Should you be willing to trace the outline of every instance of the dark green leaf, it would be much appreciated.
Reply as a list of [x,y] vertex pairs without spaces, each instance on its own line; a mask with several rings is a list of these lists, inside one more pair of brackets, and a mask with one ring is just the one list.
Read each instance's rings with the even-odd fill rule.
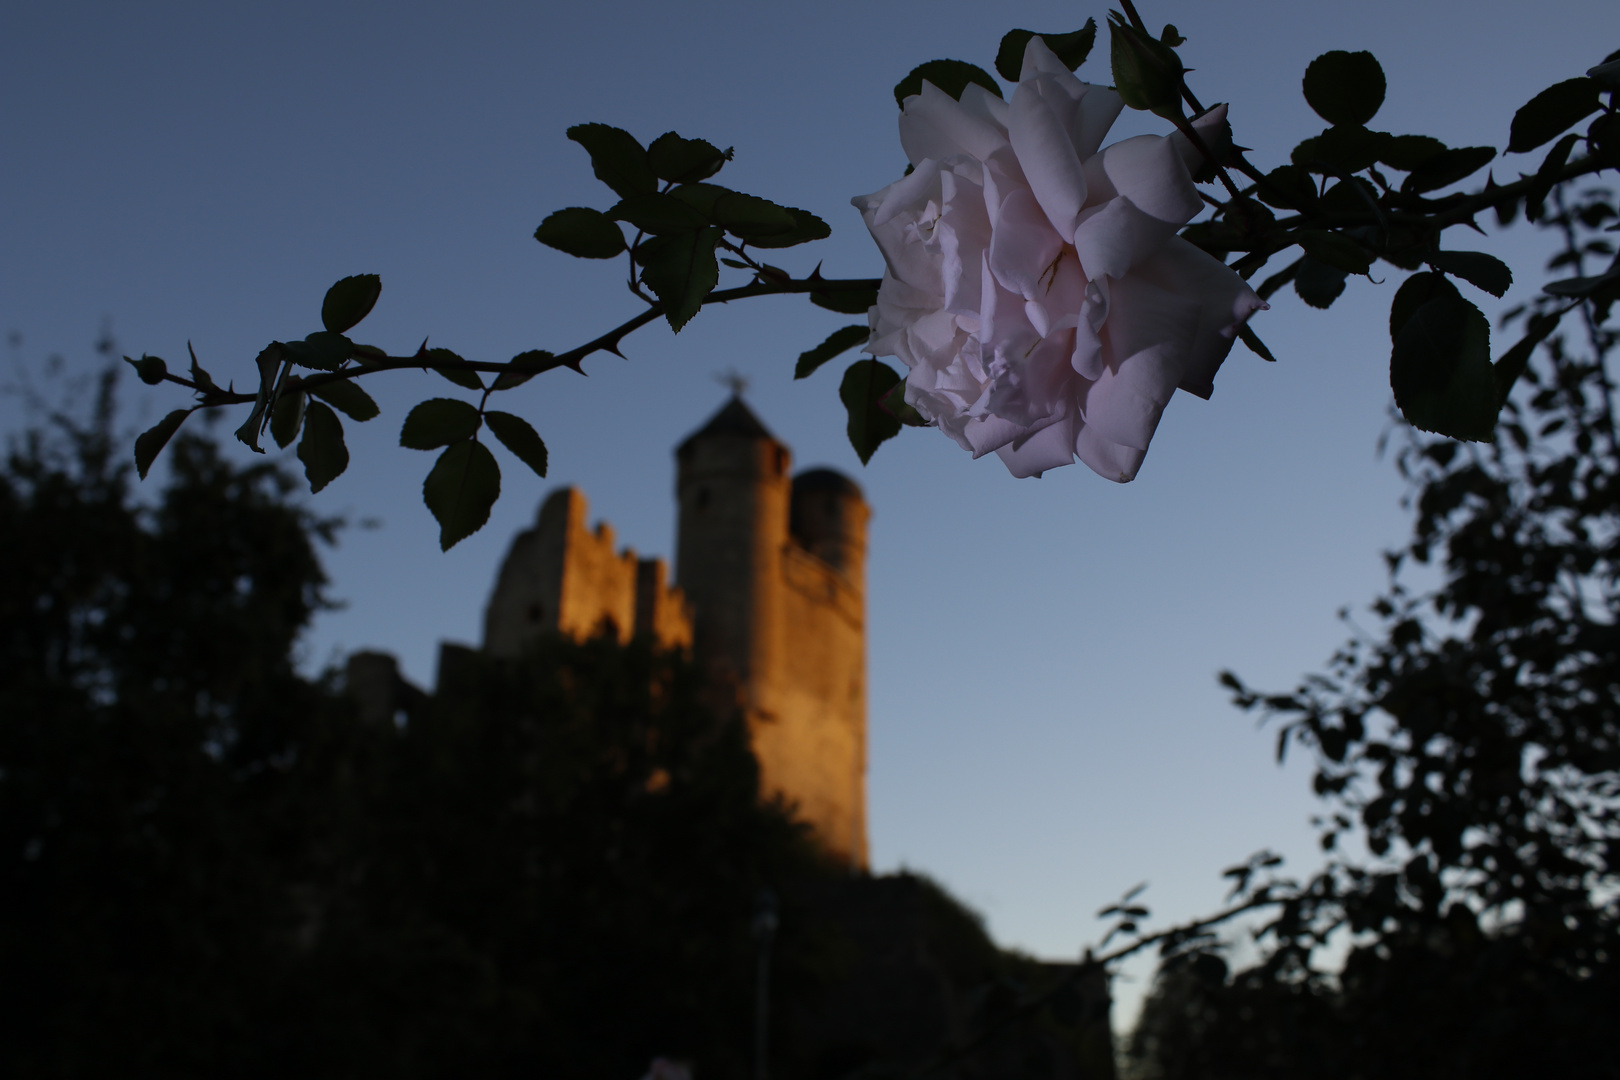
[[655,192],[627,197],[608,210],[607,215],[611,219],[627,221],[644,232],[656,235],[694,231],[709,224],[707,217],[693,206],[669,193]]
[[401,431],[400,445],[405,448],[428,450],[471,438],[479,428],[480,418],[478,410],[468,402],[455,399],[434,398],[419,403],[408,414]]
[[927,419],[905,400],[906,382],[902,379],[894,384],[879,400],[879,407],[900,422],[904,426],[924,427],[929,425]]
[[1404,281],[1392,299],[1389,320],[1389,331],[1392,343],[1398,336],[1401,329],[1417,309],[1433,299],[1443,296],[1461,298],[1454,284],[1442,274],[1426,271],[1413,274]]
[[461,540],[479,530],[487,521],[492,507],[500,492],[500,471],[493,454],[480,443],[469,439],[451,444],[439,457],[423,484],[423,500],[440,525],[441,550],[447,550]]
[[320,331],[307,336],[303,341],[283,342],[281,347],[293,362],[302,366],[319,370],[334,371],[353,353],[353,343],[342,334],[329,331]]
[[1346,275],[1344,270],[1317,260],[1307,255],[1300,260],[1294,279],[1294,285],[1297,295],[1310,306],[1320,309],[1327,309],[1344,292]]
[[354,420],[363,422],[376,417],[380,411],[374,400],[359,386],[350,379],[343,379],[310,387],[308,392],[334,406]]
[[710,226],[700,231],[657,237],[642,246],[643,281],[659,298],[671,328],[678,332],[700,309],[704,298],[713,290],[718,281],[718,266],[714,250],[722,235],[721,228]]
[[547,475],[548,454],[543,440],[528,422],[518,416],[505,412],[493,411],[486,414],[485,421],[489,429],[505,447],[526,464],[542,479]]
[[1370,52],[1334,50],[1318,56],[1308,67],[1303,80],[1303,91],[1307,102],[1316,113],[1331,124],[1365,125],[1376,115],[1386,96],[1386,80],[1383,70]]
[[493,385],[493,390],[504,390],[513,388],[526,382],[536,374],[553,367],[554,354],[545,350],[529,350],[514,357],[509,363],[509,370],[499,374]]
[[747,243],[757,239],[768,239],[794,230],[797,224],[795,217],[786,208],[762,198],[737,192],[726,192],[714,201],[712,212],[714,222]]
[[343,334],[363,320],[373,309],[380,295],[380,276],[373,274],[363,274],[346,277],[335,283],[327,292],[322,305],[321,318],[326,330],[335,334]]
[[306,395],[301,392],[289,392],[290,388],[282,393],[272,409],[269,430],[277,446],[284,449],[291,444],[296,437],[303,420],[306,403]]
[[1446,148],[1444,143],[1435,138],[1419,135],[1389,136],[1379,153],[1378,161],[1396,169],[1409,172],[1421,166]]
[[1512,276],[1510,268],[1500,260],[1490,255],[1475,252],[1441,251],[1432,254],[1428,261],[1438,269],[1460,278],[1497,297],[1503,297],[1512,283]]
[[356,343],[353,347],[352,358],[369,367],[374,367],[388,358],[388,354],[383,350],[374,346]]
[[1620,270],[1611,270],[1603,274],[1564,279],[1544,285],[1543,291],[1550,295],[1569,298],[1579,297],[1584,298],[1593,297],[1601,291],[1620,286]]
[[[435,367],[431,369],[454,384],[470,390],[482,390],[484,386],[477,372],[469,369],[457,367]],[[465,363],[464,359],[451,350],[443,348],[426,349],[420,356],[437,363],[452,364]]]
[[312,493],[317,493],[345,471],[349,462],[349,454],[344,441],[341,423],[333,410],[320,402],[312,401],[307,404],[302,438],[297,449],[297,456],[304,465]]
[[205,391],[211,392],[220,390],[206,370],[202,369],[194,351],[188,340],[188,351],[191,361],[190,370],[193,381]]
[[1588,69],[1585,75],[1606,87],[1615,88],[1620,88],[1620,61],[1612,53],[1610,58],[1603,63]]
[[835,331],[816,347],[800,354],[796,364],[794,376],[795,380],[806,378],[827,361],[866,341],[870,335],[868,326],[859,324],[843,327]]
[[1307,209],[1317,201],[1317,189],[1307,170],[1297,165],[1285,165],[1275,169],[1266,175],[1266,183],[1258,186],[1256,192],[1259,198],[1270,205],[1286,209]]
[[753,247],[767,249],[781,249],[816,240],[824,239],[830,235],[830,227],[815,214],[795,207],[783,207],[795,220],[795,226],[786,232],[754,237],[748,241]]
[[901,379],[892,369],[874,359],[859,360],[848,369],[841,383],[839,395],[848,413],[847,432],[850,442],[863,464],[867,463],[879,445],[900,432],[901,422],[880,406],[881,398]]
[[893,88],[896,104],[903,107],[905,98],[920,94],[925,80],[954,99],[960,100],[962,94],[968,85],[977,84],[1000,98],[1002,92],[994,77],[973,64],[956,60],[934,60],[917,66]]
[[1179,58],[1170,47],[1142,34],[1117,13],[1109,13],[1111,66],[1117,92],[1129,108],[1149,111],[1168,118],[1181,118],[1181,79],[1184,68]]
[[657,180],[649,161],[646,150],[627,131],[604,124],[591,123],[569,127],[566,137],[584,147],[590,155],[595,176],[622,198],[653,192],[657,189]]
[[188,409],[179,409],[170,412],[154,426],[136,438],[134,450],[138,473],[141,479],[145,479],[152,464],[156,457],[178,429],[190,412]]
[[688,183],[704,180],[718,172],[729,158],[730,151],[723,152],[704,140],[686,139],[673,132],[668,132],[653,141],[647,151],[649,164],[658,178],[676,183]]
[[570,207],[549,214],[535,232],[535,240],[575,257],[602,259],[613,258],[626,250],[626,244],[620,227],[606,215],[592,208]]
[[140,381],[148,385],[157,385],[164,381],[167,372],[166,363],[160,358],[144,354],[140,360],[136,360],[126,355],[122,358],[134,368]]
[[1488,147],[1467,147],[1440,151],[1428,158],[1423,164],[1411,171],[1402,186],[1402,191],[1408,193],[1421,193],[1445,187],[1464,179],[1489,163],[1495,156],[1495,150]]
[[1490,355],[1490,323],[1479,309],[1459,296],[1442,294],[1418,307],[1405,322],[1395,339],[1391,358],[1391,385],[1397,404],[1408,421],[1418,428],[1460,440],[1485,441],[1492,437],[1500,403]]
[[813,292],[809,294],[812,303],[825,309],[843,314],[858,315],[866,314],[877,301],[877,288],[863,289]]
[[1363,170],[1380,160],[1387,144],[1392,138],[1388,133],[1372,131],[1357,124],[1331,127],[1319,135],[1301,142],[1291,153],[1291,161],[1296,165],[1318,172],[1336,175]]
[[[1095,18],[1089,18],[1080,30],[1064,34],[1039,34],[1043,42],[1071,72],[1077,69],[1087,58],[1095,43],[1097,28]],[[998,49],[995,64],[996,72],[1009,82],[1016,82],[1021,78],[1023,58],[1029,40],[1037,35],[1031,31],[1015,29],[1004,36]]]
[[1344,234],[1317,230],[1307,230],[1298,234],[1301,245],[1310,258],[1349,274],[1366,274],[1371,266],[1372,257],[1361,244]]
[[1253,352],[1266,361],[1275,362],[1276,358],[1269,349],[1253,330],[1246,323],[1239,327],[1238,334],[1239,340]]
[[1598,84],[1589,77],[1578,77],[1560,82],[1540,92],[1516,112],[1511,123],[1508,153],[1522,153],[1543,145],[1601,107]]

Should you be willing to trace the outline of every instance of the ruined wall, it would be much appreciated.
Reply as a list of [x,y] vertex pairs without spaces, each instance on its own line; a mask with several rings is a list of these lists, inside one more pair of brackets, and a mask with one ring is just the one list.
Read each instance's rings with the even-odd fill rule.
[[498,656],[517,656],[543,633],[562,633],[583,641],[608,626],[622,642],[641,632],[652,633],[666,648],[691,644],[691,625],[683,595],[665,585],[663,560],[639,560],[629,548],[615,553],[615,533],[604,521],[587,530],[588,506],[584,495],[568,486],[552,493],[542,504],[534,527],[517,535],[503,564],[485,612],[484,649]]

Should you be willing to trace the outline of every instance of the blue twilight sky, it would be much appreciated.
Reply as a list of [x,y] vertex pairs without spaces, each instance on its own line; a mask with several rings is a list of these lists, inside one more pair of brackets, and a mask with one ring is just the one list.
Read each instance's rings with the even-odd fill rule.
[[[578,483],[625,543],[648,555],[672,553],[672,446],[722,402],[718,372],[746,374],[754,408],[805,465],[828,464],[856,475],[874,507],[870,553],[871,837],[876,868],[925,870],[983,912],[999,941],[1050,957],[1070,956],[1100,931],[1093,912],[1141,880],[1157,916],[1186,917],[1220,903],[1220,869],[1267,845],[1311,864],[1307,771],[1273,764],[1271,736],[1228,707],[1214,676],[1223,667],[1278,689],[1319,664],[1343,637],[1338,608],[1361,608],[1381,582],[1380,550],[1405,535],[1398,478],[1375,454],[1387,403],[1387,282],[1358,284],[1326,315],[1286,295],[1254,323],[1282,362],[1234,352],[1209,403],[1177,395],[1137,482],[1119,487],[1078,466],[1015,482],[993,457],[976,463],[936,432],[909,432],[862,469],[843,440],[836,365],[794,384],[792,359],[848,319],[788,298],[705,312],[677,338],[658,325],[629,338],[626,355],[540,378],[508,397],[551,445],[552,477],[543,482],[503,455],[504,493],[488,528],[445,555],[417,493],[432,457],[395,446],[402,414],[419,397],[458,392],[434,375],[377,380],[383,418],[348,430],[354,465],[313,504],[378,526],[349,532],[328,563],[346,610],[322,618],[304,646],[311,669],[362,646],[396,652],[411,678],[430,684],[439,640],[477,641],[483,603],[505,546],[554,484]],[[875,276],[881,264],[847,199],[895,180],[903,166],[890,87],[919,61],[952,56],[990,67],[1001,34],[1014,26],[1061,32],[1106,9],[1071,3],[860,2],[322,3],[54,3],[0,10],[0,333],[14,334],[3,381],[14,382],[54,352],[82,372],[104,319],[125,352],[183,358],[188,338],[216,377],[250,384],[250,358],[269,340],[313,331],[325,286],[351,272],[381,273],[384,297],[359,336],[397,352],[431,341],[486,360],[580,343],[635,311],[616,264],[574,261],[533,242],[533,227],[554,208],[611,203],[564,128],[602,120],[649,139],[671,128],[738,151],[722,182],[822,214],[834,238],[781,256],[790,271]],[[1195,88],[1206,101],[1229,100],[1237,138],[1267,168],[1320,126],[1298,93],[1305,64],[1327,48],[1372,49],[1388,72],[1391,99],[1374,126],[1436,135],[1452,145],[1505,144],[1510,113],[1544,85],[1579,73],[1620,44],[1620,9],[1609,0],[1548,0],[1542,4],[1145,0],[1145,17],[1178,25]],[[1534,288],[1543,244],[1522,229],[1478,242],[1521,272],[1513,299]],[[181,397],[128,382],[129,423],[143,428]],[[28,419],[15,396],[0,400],[0,427],[12,434]],[[1105,43],[1080,75],[1108,83]],[[1126,116],[1115,135],[1159,129]]]

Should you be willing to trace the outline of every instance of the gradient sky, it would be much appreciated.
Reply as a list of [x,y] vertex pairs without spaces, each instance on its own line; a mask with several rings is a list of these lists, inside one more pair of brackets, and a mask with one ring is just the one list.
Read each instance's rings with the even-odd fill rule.
[[[1219,871],[1262,846],[1285,852],[1300,872],[1313,865],[1307,769],[1273,763],[1271,734],[1230,708],[1214,677],[1224,667],[1277,690],[1319,666],[1345,635],[1337,610],[1363,611],[1383,579],[1379,552],[1405,535],[1399,478],[1374,449],[1388,426],[1386,309],[1396,273],[1381,267],[1324,315],[1287,294],[1254,322],[1281,362],[1234,351],[1208,403],[1178,394],[1136,482],[1116,486],[1079,465],[1015,482],[993,457],[975,462],[937,432],[909,430],[862,469],[843,439],[836,363],[795,384],[793,358],[847,320],[790,297],[707,310],[677,337],[658,324],[627,340],[626,355],[539,378],[506,398],[549,442],[553,475],[543,482],[502,454],[503,497],[483,532],[444,555],[418,493],[432,456],[397,448],[398,425],[414,400],[458,392],[431,374],[368,381],[384,417],[347,430],[355,464],[311,505],[375,527],[350,530],[327,561],[345,610],[322,617],[303,647],[312,671],[362,646],[395,652],[411,679],[430,685],[439,640],[474,642],[499,558],[552,486],[577,483],[624,543],[647,555],[673,553],[673,446],[723,401],[718,373],[745,374],[752,406],[804,465],[827,464],[855,475],[874,508],[869,569],[871,843],[876,868],[924,870],[982,912],[999,942],[1060,959],[1100,936],[1095,911],[1138,882],[1160,919],[1213,910],[1224,896]],[[267,341],[315,331],[324,288],[344,274],[379,272],[383,299],[355,336],[400,353],[424,338],[480,360],[576,345],[637,311],[617,264],[575,261],[533,242],[533,227],[554,208],[612,203],[565,128],[601,120],[649,140],[668,129],[737,149],[720,182],[820,213],[835,236],[778,260],[797,275],[823,259],[829,276],[876,276],[882,265],[847,200],[893,181],[903,167],[890,88],[917,62],[948,56],[990,66],[1007,28],[1066,31],[1106,9],[1066,3],[529,3],[54,3],[0,11],[0,333],[13,335],[3,381],[35,380],[50,353],[83,373],[104,319],[124,351],[183,359],[188,339],[217,379],[252,384],[251,359]],[[1178,25],[1199,96],[1229,102],[1237,139],[1267,168],[1320,126],[1297,89],[1306,63],[1327,48],[1371,49],[1388,73],[1389,102],[1373,126],[1438,136],[1451,145],[1504,145],[1512,111],[1549,83],[1580,73],[1620,43],[1620,9],[1609,0],[1551,0],[1537,5],[1146,0],[1145,18]],[[1507,257],[1521,278],[1509,301],[1534,289],[1545,242],[1520,228],[1485,240],[1450,239]],[[130,427],[146,427],[184,396],[126,381]],[[17,395],[0,399],[0,428],[14,434],[29,417]],[[1138,963],[1118,989],[1127,1016],[1150,970]],[[1080,76],[1107,83],[1106,40]],[[1127,115],[1114,136],[1162,129]],[[1508,158],[1499,179],[1531,166]]]

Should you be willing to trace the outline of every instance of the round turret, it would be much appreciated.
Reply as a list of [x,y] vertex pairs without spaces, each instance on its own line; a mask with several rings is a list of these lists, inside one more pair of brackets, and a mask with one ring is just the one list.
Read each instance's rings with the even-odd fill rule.
[[870,512],[859,486],[844,474],[828,468],[814,468],[801,473],[792,481],[790,532],[795,542],[840,572],[857,590],[863,588],[867,522]]

